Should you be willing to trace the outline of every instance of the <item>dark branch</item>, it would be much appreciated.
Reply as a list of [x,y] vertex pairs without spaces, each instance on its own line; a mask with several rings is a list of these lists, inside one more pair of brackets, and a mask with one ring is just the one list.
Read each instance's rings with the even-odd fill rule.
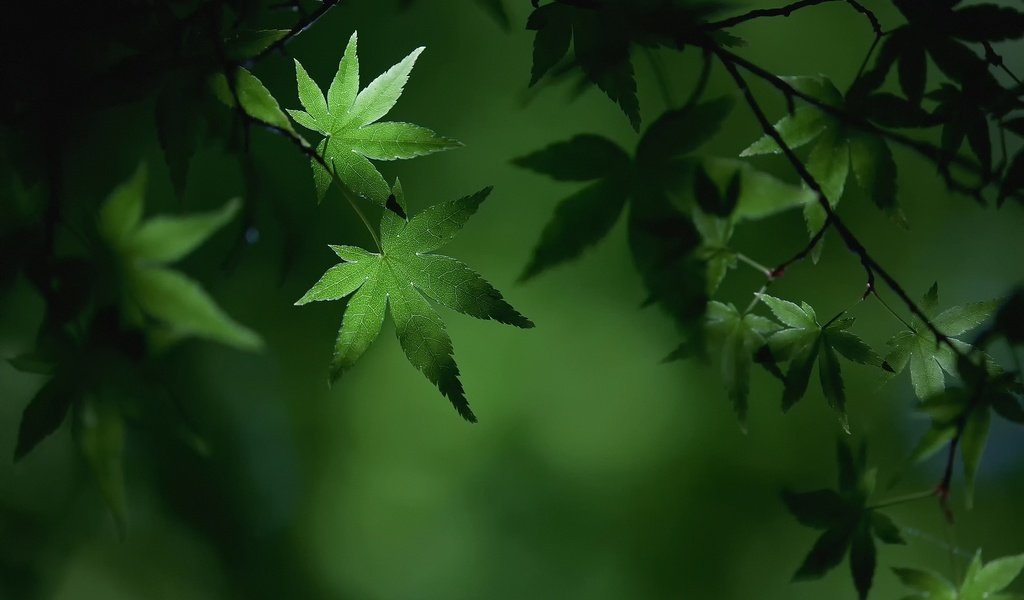
[[829,104],[797,89],[778,76],[755,64],[723,48],[716,47],[713,51],[721,58],[744,69],[776,88],[788,98],[796,97],[843,123],[910,149],[939,166],[939,171],[947,187],[956,192],[970,196],[980,203],[985,203],[980,191],[985,187],[972,187],[956,181],[945,165],[953,164],[984,179],[988,176],[977,164],[926,142],[880,128],[867,120],[850,114],[841,108]]
[[704,28],[708,31],[713,31],[728,28],[757,19],[776,17],[788,17],[796,11],[809,7],[837,1],[843,1],[865,16],[868,20],[877,38],[884,35],[877,17],[868,9],[856,0],[801,0],[781,7],[769,9],[755,9],[743,14],[726,19],[706,24]]
[[339,3],[340,0],[323,0],[320,6],[314,11],[303,18],[297,23],[281,38],[266,48],[252,59],[255,62],[272,53],[283,48],[295,37],[306,30],[314,24],[323,16]]
[[[894,278],[870,254],[864,246],[834,211],[820,185],[792,149],[773,126],[740,72],[731,54],[716,46],[711,46],[710,50],[715,53],[737,85],[765,134],[772,138],[780,148],[802,181],[815,193],[817,200],[827,215],[826,223],[836,230],[849,250],[857,255],[867,274],[868,279],[866,295],[874,290],[874,276],[881,278],[909,309],[935,336],[939,343],[946,343],[958,357],[964,355],[952,342],[932,321]],[[824,234],[824,227],[815,238]],[[798,253],[797,260],[803,257]],[[814,245],[819,241],[812,240]]]

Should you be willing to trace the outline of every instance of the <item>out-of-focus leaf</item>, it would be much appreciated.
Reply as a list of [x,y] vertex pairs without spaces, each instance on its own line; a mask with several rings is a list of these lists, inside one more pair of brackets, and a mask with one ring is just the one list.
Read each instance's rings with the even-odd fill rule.
[[127,534],[127,507],[122,459],[124,440],[124,427],[122,418],[116,405],[110,400],[89,395],[84,398],[77,410],[74,431],[78,444],[93,472],[100,490],[114,518],[119,533],[122,538]]
[[261,53],[288,34],[290,30],[284,29],[251,29],[241,31],[225,40],[225,52],[230,59],[237,60],[244,60],[255,56]]
[[56,431],[63,422],[69,409],[76,399],[78,391],[72,382],[63,377],[55,377],[43,385],[23,411],[19,427],[17,443],[14,453],[15,462],[22,459],[44,439]]
[[139,312],[160,322],[159,335],[170,334],[171,339],[187,336],[200,336],[250,350],[260,348],[263,343],[255,333],[234,321],[220,309],[198,284],[180,273],[160,266],[179,259],[188,254],[231,219],[239,209],[238,200],[229,201],[221,210],[208,213],[173,217],[156,217],[142,222],[145,169],[141,167],[129,184],[121,185],[100,208],[100,234],[117,255],[122,267],[118,274],[122,279],[123,298],[122,303],[126,314],[147,326],[151,323],[142,319]]
[[876,553],[875,538],[887,544],[905,544],[899,529],[891,519],[867,504],[873,489],[875,469],[867,469],[866,452],[863,445],[856,454],[842,439],[837,446],[837,457],[839,465],[839,491],[821,490],[804,493],[784,492],[783,499],[791,513],[805,526],[825,530],[818,538],[794,576],[795,580],[817,579],[838,565],[848,551],[852,577],[860,599],[866,598],[872,585],[876,566]]

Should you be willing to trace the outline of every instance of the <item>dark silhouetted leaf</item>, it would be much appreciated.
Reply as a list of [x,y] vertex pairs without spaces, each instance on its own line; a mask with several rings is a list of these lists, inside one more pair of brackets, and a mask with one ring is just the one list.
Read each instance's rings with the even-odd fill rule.
[[605,179],[592,184],[565,199],[557,206],[554,217],[545,227],[529,264],[521,275],[520,280],[528,279],[551,267],[579,256],[586,248],[596,243],[606,235],[618,219],[627,200],[628,192],[625,181],[621,179]]
[[56,431],[63,422],[71,405],[75,400],[78,391],[73,383],[61,377],[55,377],[43,385],[23,411],[19,427],[17,443],[14,453],[14,460],[19,460],[29,453],[41,441]]
[[585,181],[603,178],[614,172],[623,172],[629,168],[630,158],[618,145],[601,136],[582,134],[574,137],[567,141],[553,144],[533,153],[513,160],[516,165],[546,175],[556,180],[571,181]]

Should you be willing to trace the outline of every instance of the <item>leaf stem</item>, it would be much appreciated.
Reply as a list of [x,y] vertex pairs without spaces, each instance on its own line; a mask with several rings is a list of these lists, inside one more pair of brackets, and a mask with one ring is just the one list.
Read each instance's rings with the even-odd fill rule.
[[909,330],[916,333],[914,327],[894,310],[881,296],[876,290],[873,290],[872,294],[884,308]]
[[[836,214],[821,186],[771,123],[738,68],[744,61],[721,47],[711,44],[707,48],[715,54],[733,79],[755,117],[760,124],[764,133],[775,141],[800,178],[816,196],[826,215],[826,227],[830,225],[839,234],[847,248],[859,258],[868,278],[865,296],[873,291],[876,275],[883,280],[908,308],[935,336],[938,343],[944,343],[958,356],[964,356],[963,352],[940,330],[909,295],[895,278],[869,253],[864,245]],[[767,78],[778,79],[775,75],[767,73]]]
[[644,47],[644,53],[651,67],[655,80],[667,110],[674,106],[674,101],[668,79],[666,75],[664,65],[658,56],[649,47]]
[[740,261],[760,272],[767,277],[770,278],[773,270],[765,266],[742,253],[736,251],[735,257]]
[[[322,0],[320,6],[314,11],[303,18],[289,29],[286,34],[255,56],[252,61],[257,62],[274,51],[281,49],[295,37],[309,28],[336,5],[341,1],[339,0]],[[296,2],[295,6],[301,8]]]
[[359,201],[355,194],[337,175],[334,171],[330,171],[333,179],[336,183],[353,210],[358,216],[369,233],[379,251],[382,251],[382,246],[379,238],[374,228],[371,224],[365,213],[359,205]]
[[883,500],[867,507],[873,510],[911,502],[936,496],[936,490],[930,489]]
[[[883,129],[862,118],[848,113],[840,107],[836,107],[797,89],[780,77],[724,48],[713,44],[708,47],[722,60],[726,60],[735,67],[740,67],[777,89],[791,102],[793,98],[798,98],[845,124],[910,149],[939,166],[939,170],[944,182],[949,189],[969,196],[980,203],[985,203],[981,191],[991,181],[987,180],[987,175],[978,165],[953,152],[947,151],[935,145],[894,132]],[[966,185],[955,180],[946,166],[954,165],[986,180],[977,187]]]

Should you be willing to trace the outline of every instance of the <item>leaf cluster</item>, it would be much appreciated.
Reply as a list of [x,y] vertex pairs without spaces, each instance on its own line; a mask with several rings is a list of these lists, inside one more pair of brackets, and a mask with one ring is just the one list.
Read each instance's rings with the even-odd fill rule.
[[630,54],[634,47],[683,49],[689,45],[704,45],[710,42],[738,45],[739,39],[723,32],[709,32],[703,26],[710,17],[722,10],[722,6],[714,2],[695,3],[682,0],[556,0],[534,8],[527,20],[527,29],[535,31],[531,85],[535,84],[551,71],[566,73],[568,68],[557,68],[572,47],[572,54],[566,65],[580,70],[587,81],[596,86],[621,108],[635,130],[640,129],[640,108],[637,100],[635,74]]
[[818,579],[836,567],[848,554],[851,573],[860,599],[866,598],[872,586],[877,560],[876,540],[886,544],[905,544],[899,528],[887,515],[867,504],[875,489],[876,469],[866,467],[866,449],[863,445],[855,452],[842,440],[837,447],[838,473],[838,486],[836,490],[824,489],[808,492],[784,492],[782,497],[787,508],[802,525],[822,531],[794,576],[794,580]]
[[632,156],[611,140],[587,133],[516,159],[515,164],[561,181],[588,182],[587,186],[561,201],[544,230],[521,279],[529,279],[550,268],[573,259],[606,236],[628,206],[627,224],[631,253],[652,301],[666,308],[684,327],[694,331],[704,314],[709,292],[715,290],[735,261],[735,254],[727,245],[735,224],[744,220],[757,219],[809,202],[814,196],[736,161],[698,158],[691,154],[713,136],[733,105],[723,98],[667,111],[644,131]]

